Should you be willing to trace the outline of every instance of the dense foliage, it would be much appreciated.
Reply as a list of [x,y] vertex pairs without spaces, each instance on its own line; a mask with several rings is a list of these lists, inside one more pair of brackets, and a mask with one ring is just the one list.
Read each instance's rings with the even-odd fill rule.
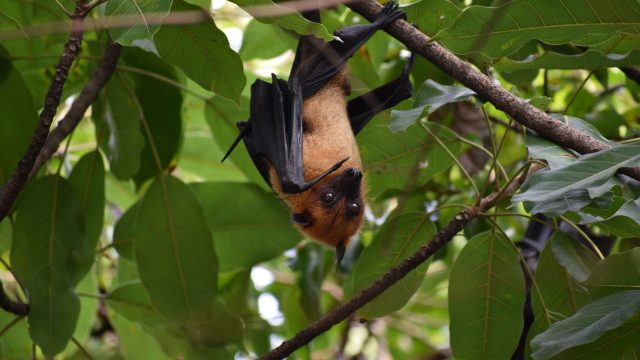
[[[335,29],[365,21],[343,4],[322,12],[322,25],[311,23],[295,12],[270,13],[264,9],[291,10],[267,0],[211,4],[209,0],[99,0],[87,17],[82,49],[69,73],[56,120],[62,119],[98,67],[110,39],[123,46],[115,71],[77,127],[23,189],[9,216],[0,222],[0,280],[10,300],[31,304],[27,317],[0,310],[0,358],[189,359],[253,358],[265,353],[381,277],[444,228],[462,210],[528,176],[518,193],[470,222],[447,246],[337,327],[325,332],[292,356],[303,359],[358,358],[385,359],[461,358],[470,359],[591,359],[640,357],[640,193],[638,181],[615,172],[622,168],[640,166],[640,86],[631,77],[640,61],[640,3],[636,0],[512,0],[422,0],[403,7],[411,23],[513,93],[578,130],[611,145],[607,150],[584,156],[535,134],[420,57],[412,71],[415,96],[373,119],[357,138],[366,171],[368,206],[366,224],[338,267],[333,250],[303,237],[292,228],[287,211],[264,182],[241,145],[224,164],[219,161],[237,134],[236,121],[247,120],[250,85],[256,78],[268,79],[271,72],[287,77],[299,34],[314,34],[329,41]],[[8,181],[28,147],[69,31],[69,14],[75,13],[73,0],[3,0],[0,14],[0,186]],[[408,55],[399,41],[380,31],[349,61],[354,97],[398,76]]]

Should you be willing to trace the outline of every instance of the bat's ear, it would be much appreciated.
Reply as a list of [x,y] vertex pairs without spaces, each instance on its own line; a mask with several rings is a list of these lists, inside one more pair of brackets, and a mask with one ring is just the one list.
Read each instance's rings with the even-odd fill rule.
[[306,227],[311,225],[311,219],[309,215],[305,213],[294,213],[293,215],[292,213],[291,221],[295,224],[302,225],[300,226]]

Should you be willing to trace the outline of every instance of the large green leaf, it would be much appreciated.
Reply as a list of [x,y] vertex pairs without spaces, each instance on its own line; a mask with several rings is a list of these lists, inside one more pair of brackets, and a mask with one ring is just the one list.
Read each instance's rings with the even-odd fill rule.
[[4,146],[2,151],[0,151],[0,184],[4,184],[16,169],[19,161],[29,145],[29,140],[35,128],[38,119],[32,96],[19,73],[14,69],[12,65],[3,55],[3,50],[0,46],[0,99],[11,99],[11,101],[0,101],[0,114],[2,114],[2,126],[0,126],[0,143],[5,144],[12,144],[9,146]]
[[32,339],[42,350],[46,356],[51,357],[64,349],[74,330],[80,309],[78,297],[72,291],[78,281],[79,254],[84,253],[85,239],[83,211],[66,179],[58,176],[47,176],[33,182],[22,195],[14,228],[11,262],[17,274],[28,290],[30,299],[29,328]]
[[630,251],[610,255],[593,267],[591,275],[585,283],[589,288],[594,298],[600,298],[613,293],[628,290],[637,289],[640,284],[640,248],[636,248]]
[[[27,358],[24,354],[31,354],[32,341],[29,336],[28,325],[26,319],[21,319],[0,336],[0,358],[4,360],[24,360]],[[0,311],[0,329],[4,329],[11,322],[15,320],[16,315],[10,313],[5,311]]]
[[432,37],[439,31],[447,28],[452,25],[462,10],[460,6],[457,2],[448,0],[420,0],[402,8],[407,15],[408,21],[416,25],[419,30]]
[[[150,141],[152,142],[159,159],[161,167],[166,168],[177,154],[182,136],[182,121],[181,114],[182,96],[180,90],[173,85],[150,76],[141,74],[131,74],[135,84],[135,93],[142,111],[141,121],[145,121],[149,128],[150,136],[143,126],[142,131],[146,144],[141,154],[139,170],[134,177],[135,182],[138,187],[147,180],[157,175],[159,171]],[[121,57],[125,60],[126,64],[176,82],[177,77],[173,68],[154,55],[135,48],[127,48],[122,51]]]
[[[220,97],[215,97],[208,101],[205,110],[205,116],[214,138],[220,146],[224,154],[240,132],[235,124],[239,121],[246,121],[249,117],[249,99],[245,97],[240,97],[240,109],[234,104]],[[267,185],[258,171],[243,145],[239,144],[226,161],[231,161],[253,182],[259,185],[265,189],[269,189]]]
[[640,64],[640,50],[635,49],[625,54],[607,54],[597,51],[588,51],[577,55],[563,54],[552,52],[546,52],[540,55],[533,55],[524,60],[519,61],[510,59],[505,57],[494,64],[497,70],[508,72],[525,69],[583,69],[590,70],[605,69],[613,67],[631,66]]
[[553,248],[557,247],[556,243],[563,243],[572,241],[568,236],[557,231],[549,241],[540,255],[535,272],[535,282],[531,290],[531,300],[533,312],[535,319],[534,323],[530,329],[527,338],[527,349],[529,354],[529,344],[531,339],[546,329],[553,323],[572,315],[584,305],[590,302],[590,297],[586,288],[577,282],[558,261],[558,255],[554,253]]
[[[275,57],[286,51],[295,49],[297,43],[295,37],[278,26],[264,24],[254,19],[249,22],[244,32],[242,46],[239,52],[243,60],[249,60],[257,58],[263,59],[267,59]],[[263,46],[268,43],[270,46]]]
[[[436,230],[428,215],[423,212],[412,212],[396,215],[386,221],[374,238],[372,243],[363,251],[353,271],[352,284],[352,294],[356,294],[373,283],[392,267],[397,265],[431,239],[435,234]],[[360,309],[360,316],[369,319],[383,316],[402,308],[419,288],[428,268],[430,260],[421,265],[372,301]]]
[[215,237],[215,246],[220,264],[220,271],[224,272],[242,269],[247,269],[258,263],[280,255],[286,250],[292,247],[300,240],[301,236],[293,229],[285,206],[279,202],[275,196],[252,184],[242,183],[214,182],[210,183],[195,183],[190,186],[203,207],[205,216]]
[[140,208],[140,202],[137,202],[127,209],[118,220],[115,225],[113,235],[113,244],[119,255],[131,261],[135,261],[134,249],[135,229],[135,222],[137,218],[137,214]]
[[85,221],[85,241],[82,249],[83,253],[78,255],[81,265],[77,268],[79,278],[83,277],[93,264],[96,251],[96,246],[101,234],[104,216],[105,198],[105,172],[101,154],[97,151],[93,151],[83,156],[75,165],[69,177],[69,181],[74,191],[76,197],[83,210]]
[[141,280],[148,292],[152,303],[171,322],[185,326],[190,331],[196,331],[200,320],[209,316],[216,295],[218,265],[212,237],[201,208],[195,196],[186,185],[176,178],[166,175],[160,175],[152,184],[143,197],[135,222],[135,253]]
[[[448,169],[455,162],[442,147],[427,133],[422,128],[415,126],[396,134],[392,134],[386,125],[373,123],[367,126],[358,137],[362,157],[367,176],[370,197],[375,198],[387,190],[392,189],[409,190],[424,184],[434,176]],[[460,155],[463,148],[453,132],[444,126],[434,123],[429,122],[425,124],[445,145],[454,156]]]
[[145,139],[142,133],[141,121],[145,118],[139,101],[135,92],[134,84],[131,78],[122,72],[116,72],[111,78],[97,101],[93,104],[92,117],[96,125],[96,137],[101,148],[105,153],[109,162],[111,173],[121,180],[129,179],[138,172],[140,165],[140,155],[145,145]]
[[194,24],[170,25],[163,25],[161,29],[156,36],[155,42],[158,52],[163,59],[179,67],[187,76],[206,89],[237,102],[246,82],[242,62],[238,54],[231,49],[224,33],[218,29],[213,20],[207,12],[200,11],[198,7],[184,3],[180,0],[173,0],[172,13],[182,11],[201,12],[207,21]]
[[537,159],[546,160],[550,169],[558,169],[575,161],[575,156],[564,148],[550,141],[536,135],[530,134],[526,134],[526,144],[530,158]]
[[590,250],[586,248],[576,240],[561,232],[556,232],[550,243],[552,249],[558,262],[576,281],[581,282],[585,281],[590,275],[593,267],[599,260],[597,256]]
[[[113,41],[128,46],[135,45],[143,40],[152,40],[154,35],[158,30],[160,26],[160,20],[168,14],[171,6],[172,0],[108,0],[105,10],[106,19],[115,18],[110,21],[112,25],[109,30]],[[122,22],[126,26],[114,26]]]
[[[332,41],[335,37],[328,33],[327,29],[321,24],[306,20],[302,15],[296,12],[291,12],[290,8],[283,7],[269,0],[232,0],[232,2],[241,7],[252,15],[259,21],[266,24],[276,24],[293,31],[301,35],[314,35],[327,41]],[[286,15],[274,16],[270,15],[270,11],[282,13]]]
[[434,37],[452,51],[459,54],[466,54],[480,52],[492,58],[497,58],[512,54],[529,41],[536,40],[555,45],[570,43],[576,45],[591,45],[599,43],[618,33],[639,34],[640,22],[640,3],[633,1],[615,1],[605,2],[594,0],[564,0],[560,2],[553,0],[521,0],[509,2],[499,7],[490,7],[472,6],[465,9],[450,28],[441,31]]
[[[574,162],[562,168],[546,171],[540,171],[530,176],[522,187],[522,192],[513,197],[514,202],[523,201],[530,212],[535,213],[543,212],[549,214],[561,214],[566,211],[576,211],[581,209],[595,198],[600,196],[609,190],[616,183],[608,182],[619,168],[637,166],[640,161],[640,144],[626,144],[614,146],[596,153],[582,156]],[[601,186],[607,184],[611,186]]]
[[640,290],[634,290],[615,293],[587,305],[570,317],[554,324],[545,332],[535,337],[532,341],[532,357],[536,360],[547,360],[564,350],[589,343],[599,338],[607,331],[618,328],[640,311]]
[[449,287],[449,299],[451,346],[456,358],[473,359],[509,359],[518,345],[518,334],[522,332],[523,322],[522,313],[525,300],[525,285],[517,251],[509,239],[500,233],[486,232],[477,235],[463,248],[451,271]]
[[439,84],[430,79],[424,82],[420,88],[416,99],[414,103],[414,108],[409,110],[391,110],[391,118],[389,126],[390,130],[395,133],[404,130],[422,118],[434,112],[444,105],[465,100],[474,95],[475,92],[465,87],[449,86]]

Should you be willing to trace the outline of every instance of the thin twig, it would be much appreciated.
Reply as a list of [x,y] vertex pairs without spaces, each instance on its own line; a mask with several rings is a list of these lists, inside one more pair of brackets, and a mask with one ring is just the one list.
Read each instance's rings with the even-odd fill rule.
[[570,107],[586,84],[586,83],[594,73],[595,72],[591,71],[588,74],[580,84],[577,89],[576,89],[567,103],[562,113],[562,114],[566,114]]
[[0,330],[0,338],[10,329],[21,320],[24,318],[24,315],[20,315],[15,318]]

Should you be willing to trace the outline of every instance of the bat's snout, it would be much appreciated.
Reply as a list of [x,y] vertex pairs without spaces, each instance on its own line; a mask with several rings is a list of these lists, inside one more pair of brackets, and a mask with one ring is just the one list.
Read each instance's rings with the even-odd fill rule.
[[360,185],[362,180],[363,174],[359,169],[353,168],[348,168],[342,173],[338,182],[338,187],[347,197],[354,198],[358,196],[360,191]]

